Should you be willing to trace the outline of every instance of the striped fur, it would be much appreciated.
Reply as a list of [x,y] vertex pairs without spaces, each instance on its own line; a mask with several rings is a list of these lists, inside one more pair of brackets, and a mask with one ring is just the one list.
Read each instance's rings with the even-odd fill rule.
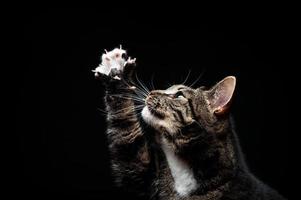
[[[210,89],[202,87],[195,89],[182,85],[175,85],[165,90],[155,90],[150,92],[146,98],[144,107],[141,113],[136,112],[135,93],[129,84],[131,80],[130,65],[125,65],[123,70],[108,72],[108,67],[105,75],[96,74],[104,83],[106,90],[105,100],[107,113],[107,133],[111,158],[112,171],[116,185],[133,196],[141,197],[145,199],[172,200],[209,200],[226,199],[249,200],[270,199],[285,199],[275,191],[261,182],[249,172],[243,158],[231,118],[228,112],[230,99],[234,89],[223,91],[229,87],[234,87],[231,78],[225,79]],[[141,127],[143,123],[149,124],[146,130]],[[140,113],[144,121],[139,120]]]

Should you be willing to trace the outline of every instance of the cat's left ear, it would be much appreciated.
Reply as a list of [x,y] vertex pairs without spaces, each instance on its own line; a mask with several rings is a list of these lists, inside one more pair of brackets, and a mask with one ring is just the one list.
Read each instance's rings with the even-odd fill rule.
[[219,116],[227,113],[229,109],[230,104],[235,88],[236,82],[236,78],[233,76],[228,76],[211,88],[207,93],[207,99],[209,102],[210,109],[217,115]]

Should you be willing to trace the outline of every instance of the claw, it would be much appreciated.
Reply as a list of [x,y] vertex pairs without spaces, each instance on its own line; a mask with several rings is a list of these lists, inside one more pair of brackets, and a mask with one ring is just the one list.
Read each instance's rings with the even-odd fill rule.
[[136,58],[131,59],[130,56],[127,61],[126,62],[126,63],[130,63],[131,64],[135,63],[136,59]]
[[93,75],[97,78],[100,77],[100,73],[95,69],[96,70],[90,70],[95,74]]
[[[116,48],[111,51],[107,51],[107,49],[104,49],[105,53],[104,52],[101,58],[101,64],[95,69],[91,71],[96,74],[94,75],[102,77],[102,75],[106,75],[106,77],[115,79],[116,80],[121,80],[121,76],[124,70],[124,67],[128,64],[134,64],[137,58],[133,58],[129,57],[127,59],[122,57],[123,56],[115,56],[118,55],[122,55],[122,53],[126,53],[126,51],[122,49],[122,45],[120,43],[119,48],[120,49]],[[131,88],[134,89],[135,87]]]
[[117,80],[121,80],[121,78],[120,78],[116,75],[117,76],[112,77]]

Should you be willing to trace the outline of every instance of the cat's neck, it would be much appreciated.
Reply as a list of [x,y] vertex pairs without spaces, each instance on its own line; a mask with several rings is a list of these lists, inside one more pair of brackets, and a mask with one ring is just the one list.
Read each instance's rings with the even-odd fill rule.
[[196,192],[205,194],[211,191],[217,190],[217,188],[224,187],[235,175],[237,168],[241,168],[242,164],[239,146],[236,142],[235,132],[229,131],[223,140],[219,141],[215,141],[214,149],[210,143],[210,149],[204,149],[201,147],[196,146],[188,151],[186,152],[176,153],[172,147],[167,143],[163,137],[161,140],[161,146],[166,158],[174,183],[174,190],[181,196],[185,196]]
[[162,136],[161,146],[166,158],[171,174],[173,178],[174,186],[175,191],[181,196],[185,196],[195,191],[198,187],[197,179],[195,177],[193,170],[185,160],[175,153],[173,149],[166,141]]

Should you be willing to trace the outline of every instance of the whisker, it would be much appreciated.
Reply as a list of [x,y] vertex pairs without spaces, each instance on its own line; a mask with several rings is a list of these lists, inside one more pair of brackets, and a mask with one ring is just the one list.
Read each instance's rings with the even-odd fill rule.
[[119,114],[124,113],[124,111],[128,110],[131,111],[136,111],[142,109],[143,106],[144,108],[144,105],[141,105],[137,106],[130,106],[126,108],[124,108],[120,110],[114,112],[110,111],[107,111],[107,113],[111,115],[112,116],[116,115],[115,116]]
[[144,97],[136,96],[135,94],[127,93],[121,93],[119,94],[110,94],[110,96],[121,97],[130,97],[139,98],[143,100],[144,99],[146,99]]
[[129,98],[127,99],[133,98],[141,100],[145,100],[145,98],[141,98],[141,97],[128,94],[125,94],[121,95],[123,94],[117,95],[112,95],[114,94],[110,95],[110,96],[114,97],[125,98]]
[[151,89],[154,90],[155,90],[154,81],[154,74],[155,76],[154,72],[151,77],[151,83],[150,81],[151,85]]
[[137,73],[135,73],[136,78],[141,87],[143,88],[147,95],[149,92],[149,91],[147,87],[140,81],[137,75]]
[[[146,102],[145,101],[141,99],[129,97],[118,96],[114,96],[115,97],[127,100],[131,100],[136,101],[142,103]],[[112,96],[114,95],[110,95]]]
[[135,84],[134,86],[137,88],[133,91],[140,97],[146,97],[147,95],[141,87]]
[[191,69],[189,69],[188,73],[185,79],[181,84],[184,85],[185,85],[185,84],[189,78],[189,77],[191,73]]
[[[129,114],[127,114],[127,118],[130,119],[135,119],[135,118],[139,120],[141,119],[139,119],[139,115],[137,115],[137,112],[140,110],[134,110]],[[115,113],[111,114],[112,113],[108,114],[111,116],[109,117],[115,117],[116,118],[121,117],[119,116],[124,114],[122,113],[123,114],[119,113]]]
[[172,86],[173,85],[169,82],[164,84],[166,85],[165,86],[168,88]]
[[193,83],[189,85],[189,87],[193,87],[200,79],[204,74],[206,70],[207,69],[203,69],[203,71],[201,73]]
[[138,101],[139,101],[144,104],[145,100],[145,96],[140,93],[139,88],[137,91],[135,90],[134,89],[135,93],[136,94],[132,93],[125,93],[125,92],[120,94],[110,95],[112,96],[121,98],[134,99]]
[[144,92],[138,87],[136,87],[140,89],[133,91],[140,97],[146,98],[147,96],[148,95]]
[[[144,94],[143,89],[136,85],[135,84],[136,90],[134,90],[136,94],[137,92],[137,91],[142,94],[142,95],[146,97],[147,95],[148,94]],[[131,86],[128,82],[123,79],[122,80],[130,89]]]
[[120,97],[120,98],[124,97],[125,98],[129,98],[130,100],[130,98],[139,100],[144,101],[146,100],[144,99],[146,98],[135,95],[131,95],[129,94],[127,95],[126,93],[125,95],[119,96],[120,95],[115,95],[116,97]]
[[98,108],[96,109],[102,113],[100,114],[104,114],[104,115],[108,113],[108,111]]
[[141,109],[141,108],[145,106],[141,106],[137,107],[131,107],[122,109],[112,113],[121,113],[126,110],[133,110],[133,111]]

